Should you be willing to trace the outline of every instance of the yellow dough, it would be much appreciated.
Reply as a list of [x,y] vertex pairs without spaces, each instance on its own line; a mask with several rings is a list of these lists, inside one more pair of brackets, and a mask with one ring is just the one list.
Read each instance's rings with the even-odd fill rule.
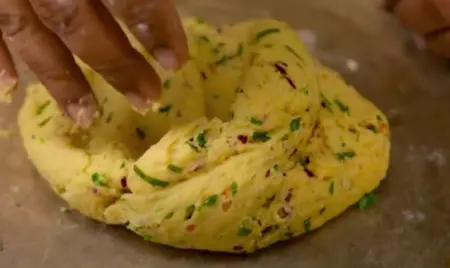
[[390,140],[387,120],[379,110],[332,71],[322,66],[310,56],[294,30],[284,23],[272,20],[249,21],[223,28],[219,31],[199,20],[191,19],[184,22],[188,37],[191,58],[182,70],[175,73],[164,71],[149,57],[130,35],[130,40],[147,58],[157,70],[163,81],[163,93],[158,107],[144,116],[133,111],[126,99],[89,68],[80,63],[99,101],[101,108],[95,125],[89,130],[80,129],[64,116],[41,84],[30,85],[18,120],[24,144],[32,162],[56,192],[75,209],[92,218],[110,224],[122,225],[151,241],[176,247],[228,252],[252,252],[281,240],[288,239],[317,228],[344,211],[378,186],[386,174],[389,162]]

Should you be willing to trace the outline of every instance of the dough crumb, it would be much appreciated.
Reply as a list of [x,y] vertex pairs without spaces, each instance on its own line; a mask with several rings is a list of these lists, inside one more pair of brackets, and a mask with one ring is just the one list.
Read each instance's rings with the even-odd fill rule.
[[352,59],[347,59],[346,62],[346,67],[347,67],[349,71],[353,72],[357,72],[359,69],[359,63],[356,61]]

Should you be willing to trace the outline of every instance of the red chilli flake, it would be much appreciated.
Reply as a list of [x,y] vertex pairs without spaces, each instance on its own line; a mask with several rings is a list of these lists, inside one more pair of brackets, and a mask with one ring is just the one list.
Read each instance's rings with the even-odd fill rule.
[[190,232],[193,232],[194,231],[196,227],[195,224],[191,224],[187,226],[186,225],[186,230]]
[[238,135],[237,138],[242,144],[246,144],[248,141],[248,136],[244,135]]
[[266,178],[270,176],[271,174],[271,169],[268,169],[265,174],[265,176]]
[[285,78],[293,89],[296,89],[296,86],[290,77],[286,76],[283,78]]
[[123,177],[120,181],[122,188],[128,188],[127,185],[127,178],[125,177]]

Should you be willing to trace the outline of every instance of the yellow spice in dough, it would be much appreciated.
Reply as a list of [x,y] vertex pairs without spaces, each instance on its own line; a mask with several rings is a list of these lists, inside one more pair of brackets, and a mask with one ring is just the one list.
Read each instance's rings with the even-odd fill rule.
[[250,252],[315,229],[344,211],[367,193],[373,191],[384,177],[388,166],[390,143],[387,119],[377,108],[344,82],[336,73],[322,66],[309,55],[293,30],[286,23],[270,20],[249,21],[224,28],[220,33],[207,24],[192,19],[185,22],[191,58],[182,70],[174,73],[161,70],[130,35],[132,42],[157,70],[164,82],[159,109],[144,116],[133,111],[126,99],[84,64],[80,63],[100,103],[100,117],[90,130],[80,130],[62,114],[41,84],[30,85],[18,120],[24,144],[32,162],[57,193],[73,207],[89,217],[111,224],[123,225],[149,240],[175,247],[230,252]]

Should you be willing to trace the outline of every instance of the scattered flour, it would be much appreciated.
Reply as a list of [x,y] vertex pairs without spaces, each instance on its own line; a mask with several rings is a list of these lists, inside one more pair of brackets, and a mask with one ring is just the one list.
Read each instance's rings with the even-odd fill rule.
[[317,40],[317,36],[314,31],[313,31],[309,29],[298,29],[297,32],[299,37],[307,47],[308,48],[310,52],[314,52],[316,48]]
[[447,164],[447,157],[448,153],[445,149],[441,148],[430,148],[425,145],[418,146],[414,145],[409,145],[408,150],[406,154],[405,161],[408,163],[415,164],[418,162],[423,162],[428,161],[437,165],[435,166],[442,167]]
[[407,209],[403,210],[402,209],[402,214],[405,220],[409,222],[413,222],[418,223],[422,222],[425,220],[426,216],[423,212],[419,211],[414,211]]

